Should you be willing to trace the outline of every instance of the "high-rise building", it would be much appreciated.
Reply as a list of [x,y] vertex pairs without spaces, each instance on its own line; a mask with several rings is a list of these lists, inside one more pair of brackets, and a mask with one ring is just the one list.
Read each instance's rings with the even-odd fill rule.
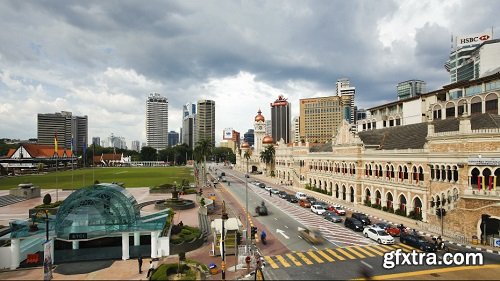
[[195,134],[196,108],[196,104],[192,103],[188,103],[183,106],[183,115],[181,135],[181,142],[187,144],[189,148],[193,149],[195,145]]
[[354,114],[355,87],[350,86],[350,81],[346,78],[342,78],[337,81],[336,86],[336,94],[341,97],[343,112],[343,116],[350,124],[354,124],[355,115]]
[[101,144],[100,137],[93,137],[92,140],[92,145],[96,146],[100,146]]
[[452,37],[452,44],[449,58],[445,65],[446,70],[450,73],[450,83],[473,80],[488,75],[493,74],[495,68],[498,73],[500,48],[499,40],[493,40],[493,31],[486,31],[486,32]]
[[272,120],[265,120],[265,129],[266,135],[267,135],[271,136],[272,134]]
[[293,128],[291,136],[294,143],[299,143],[300,141],[300,118],[299,116],[295,116],[292,121],[293,125]]
[[250,147],[254,145],[254,129],[249,129],[245,134],[244,132],[243,142],[247,142],[248,143]]
[[105,147],[112,147],[122,149],[127,149],[125,137],[115,136],[112,132],[109,138],[108,136]]
[[140,152],[141,148],[141,145],[139,140],[135,140],[131,142],[131,150],[135,151]]
[[425,93],[426,91],[426,84],[424,81],[420,80],[410,80],[402,82],[401,82],[397,84],[397,92],[398,100],[400,100],[418,96]]
[[168,134],[168,143],[169,147],[171,147],[176,146],[179,142],[179,133],[178,133],[174,131],[170,131]]
[[147,98],[146,107],[146,135],[147,145],[158,150],[165,149],[168,145],[168,101],[166,97],[164,97],[157,93],[148,95],[150,96]]
[[282,138],[286,144],[290,142],[291,122],[291,105],[281,94],[276,101],[270,104],[271,108],[271,122],[272,132],[271,136],[275,143],[276,142],[281,141]]
[[195,138],[196,142],[203,140],[209,140],[215,147],[215,101],[211,100],[199,100],[197,103],[197,110],[195,126]]
[[59,113],[38,114],[37,119],[37,136],[39,144],[48,145],[54,145],[54,138],[57,132],[58,144],[59,148],[71,149],[73,140],[73,151],[79,151],[83,150],[83,146],[88,144],[88,120],[87,116],[72,116],[71,112],[63,111]]
[[329,96],[327,97],[322,97],[302,99],[299,100],[300,108],[299,137],[299,141],[316,142],[324,143],[332,140],[332,138],[341,122],[344,118],[344,105],[341,96]]

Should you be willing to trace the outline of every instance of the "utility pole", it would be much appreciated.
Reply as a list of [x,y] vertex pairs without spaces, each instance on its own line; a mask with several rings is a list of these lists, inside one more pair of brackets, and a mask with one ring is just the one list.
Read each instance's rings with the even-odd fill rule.
[[444,237],[444,225],[443,212],[443,208],[440,208],[440,212],[441,224],[441,237]]
[[222,259],[221,266],[222,273],[221,274],[221,279],[225,281],[225,271],[226,267],[225,262],[225,225],[224,227],[225,222],[228,218],[228,214],[226,212],[225,205],[225,201],[223,201],[222,204],[222,212],[221,216],[222,222],[221,243],[221,255]]

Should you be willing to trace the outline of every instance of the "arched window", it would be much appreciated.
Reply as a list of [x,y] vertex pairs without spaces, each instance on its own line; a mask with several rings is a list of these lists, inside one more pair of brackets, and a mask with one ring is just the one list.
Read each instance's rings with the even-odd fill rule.
[[477,96],[471,99],[471,115],[481,114],[482,112],[482,101],[481,97]]
[[453,177],[452,175],[453,182],[458,182],[458,170],[457,166],[453,166]]
[[435,180],[435,172],[434,165],[431,165],[430,169],[431,167],[431,180]]
[[475,169],[472,169],[470,177],[470,183],[473,188],[478,185],[479,180],[480,172],[478,168],[473,168]]
[[487,189],[492,189],[493,187],[493,177],[490,169],[489,168],[485,168],[482,173],[482,174],[484,178],[484,188]]
[[445,117],[446,119],[450,118],[454,118],[455,116],[455,104],[452,102],[448,102],[446,105],[446,117]]
[[422,167],[419,167],[419,181],[424,181],[424,172]]
[[457,201],[459,197],[459,193],[457,188],[454,188],[453,191],[453,201],[455,202]]
[[407,180],[408,178],[408,168],[405,166],[403,166],[403,179]]
[[381,205],[381,194],[379,190],[377,190],[375,196],[376,194],[376,203],[377,205]]
[[498,97],[496,94],[490,93],[492,94],[488,94],[485,98],[485,109],[486,113],[490,113],[496,115],[500,114],[499,113],[498,108]]
[[437,165],[435,167],[435,173],[436,179],[437,181],[441,180],[441,174],[440,167],[441,166]]

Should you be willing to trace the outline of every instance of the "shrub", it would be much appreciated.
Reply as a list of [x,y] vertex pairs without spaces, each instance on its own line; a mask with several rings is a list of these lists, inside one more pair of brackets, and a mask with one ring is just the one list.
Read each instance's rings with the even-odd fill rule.
[[395,212],[396,215],[405,216],[406,216],[406,212],[405,211],[400,209],[396,209]]
[[59,206],[64,202],[60,200],[61,201],[57,201],[49,204],[43,204],[33,207],[37,209],[38,209],[55,208]]
[[371,201],[367,200],[364,200],[364,203],[365,205],[370,207],[372,204],[371,205]]
[[384,206],[383,205],[382,210],[387,212],[387,208],[388,207]]
[[43,198],[43,203],[44,205],[48,205],[51,204],[52,200],[51,196],[48,192]]

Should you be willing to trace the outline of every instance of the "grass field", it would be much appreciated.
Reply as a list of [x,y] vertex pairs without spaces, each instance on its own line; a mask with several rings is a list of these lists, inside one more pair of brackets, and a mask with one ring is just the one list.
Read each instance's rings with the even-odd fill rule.
[[114,167],[112,168],[92,168],[53,172],[46,174],[19,176],[0,179],[0,190],[5,190],[16,187],[21,183],[31,183],[44,189],[51,189],[55,188],[64,189],[77,189],[86,186],[92,185],[95,179],[102,183],[109,182],[123,182],[125,187],[144,187],[157,186],[166,183],[172,183],[175,181],[180,184],[183,179],[187,179],[190,183],[194,183],[194,173],[192,167]]

